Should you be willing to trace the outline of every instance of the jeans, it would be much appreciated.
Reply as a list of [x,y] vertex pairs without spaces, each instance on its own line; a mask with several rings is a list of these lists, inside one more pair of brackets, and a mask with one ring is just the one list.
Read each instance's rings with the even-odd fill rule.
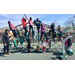
[[30,34],[31,28],[32,30],[32,36],[33,34],[33,26],[29,25],[29,36]]
[[42,39],[43,33],[47,39],[47,36],[45,32],[41,32],[41,36],[40,40]]
[[6,44],[7,46],[4,45],[4,54],[6,54],[6,49],[8,54],[9,50],[9,44]]
[[15,29],[13,30],[12,30],[14,37],[17,37]]
[[62,35],[60,34],[58,34],[59,39],[61,39]]
[[38,33],[39,35],[40,26],[37,26]]
[[25,30],[25,35],[26,37],[27,29],[26,27],[25,27],[22,28]]

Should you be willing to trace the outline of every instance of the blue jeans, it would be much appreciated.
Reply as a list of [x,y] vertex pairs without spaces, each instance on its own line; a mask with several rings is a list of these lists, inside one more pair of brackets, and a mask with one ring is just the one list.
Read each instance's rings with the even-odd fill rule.
[[33,26],[29,25],[29,36],[30,34],[31,28],[32,30],[32,36],[33,34]]
[[47,39],[47,36],[45,32],[41,32],[41,36],[40,40],[42,39],[43,33],[44,35]]
[[22,28],[25,30],[25,35],[26,37],[27,29],[26,27],[25,27]]

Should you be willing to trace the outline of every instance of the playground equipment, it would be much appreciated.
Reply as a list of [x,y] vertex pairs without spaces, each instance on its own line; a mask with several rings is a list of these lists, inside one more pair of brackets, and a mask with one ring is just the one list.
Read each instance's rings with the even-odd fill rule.
[[[13,35],[12,38],[12,39],[9,44],[10,46],[10,50],[13,43],[16,48],[17,48],[20,42],[21,46],[22,46],[25,40],[25,38],[26,37],[22,36],[21,31],[17,29],[18,25],[16,28],[16,35],[19,37],[15,38],[14,37]],[[19,24],[19,26],[20,26],[20,25]],[[11,32],[12,32],[12,31],[11,30]],[[10,33],[10,32],[9,31],[9,33]]]
[[70,56],[74,55],[73,54],[73,51],[71,49],[67,49],[66,52],[64,49],[65,45],[65,41],[72,38],[72,36],[71,36],[67,37],[67,38],[63,40],[62,45],[62,51],[60,51],[60,55],[61,53],[60,58],[61,56],[62,60],[65,60],[67,58],[66,54]]
[[75,47],[75,33],[71,36],[73,37],[74,45]]

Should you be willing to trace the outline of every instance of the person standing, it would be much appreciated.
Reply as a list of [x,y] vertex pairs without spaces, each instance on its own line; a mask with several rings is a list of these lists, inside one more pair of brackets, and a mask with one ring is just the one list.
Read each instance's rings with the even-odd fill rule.
[[45,40],[42,40],[42,53],[46,53],[46,44]]
[[43,24],[41,24],[41,36],[40,41],[42,39],[43,33],[46,38],[47,38],[47,36],[45,32],[45,26],[44,28]]
[[8,30],[5,30],[5,34],[4,32],[3,36],[2,40],[3,39],[4,50],[4,54],[5,58],[7,55],[6,56],[6,51],[7,49],[7,54],[12,54],[9,52],[9,41]]
[[32,17],[30,17],[30,19],[27,18],[25,14],[24,15],[28,21],[29,25],[29,36],[30,34],[31,28],[32,30],[32,36],[33,34],[33,24]]
[[14,37],[17,37],[14,25],[10,23],[12,22],[8,21],[9,26],[10,30],[12,30]]
[[27,30],[26,26],[27,22],[26,24],[26,19],[23,17],[21,20],[23,27],[23,28],[25,31],[25,35],[26,37]]
[[42,22],[37,18],[36,20],[36,24],[38,32],[39,35],[40,26]]

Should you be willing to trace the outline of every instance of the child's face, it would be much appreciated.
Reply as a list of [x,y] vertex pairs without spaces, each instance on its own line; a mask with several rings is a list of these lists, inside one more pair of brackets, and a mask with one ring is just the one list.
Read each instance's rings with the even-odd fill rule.
[[43,27],[43,24],[42,25]]
[[54,25],[54,23],[51,24]]
[[68,34],[67,32],[67,37],[70,36],[69,32]]
[[57,27],[60,28],[60,26]]

